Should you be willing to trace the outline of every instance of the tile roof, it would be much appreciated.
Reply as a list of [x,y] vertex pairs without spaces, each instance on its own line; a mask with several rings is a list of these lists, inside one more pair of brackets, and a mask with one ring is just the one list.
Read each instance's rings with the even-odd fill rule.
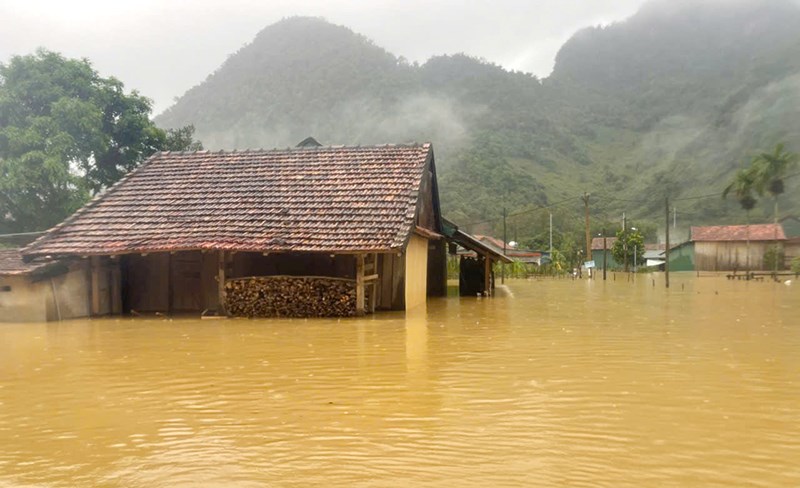
[[51,262],[47,261],[31,263],[25,263],[22,258],[22,255],[19,248],[13,248],[11,249],[0,249],[0,276],[18,276],[30,274],[51,264]]
[[402,248],[413,227],[421,181],[426,165],[433,157],[432,145],[427,144],[353,147],[319,147],[227,152],[167,152],[157,153],[75,214],[24,249],[25,256],[110,254],[206,249],[267,252],[323,252],[388,251]]
[[[603,237],[594,237],[591,242],[591,246],[592,250],[603,250]],[[615,237],[606,237],[606,249],[612,249],[613,245],[617,238]]]
[[785,240],[786,238],[783,228],[780,224],[753,224],[748,226],[744,225],[715,226],[701,227],[691,227],[691,240],[696,242],[699,241],[746,241],[748,238],[752,241],[762,241]]

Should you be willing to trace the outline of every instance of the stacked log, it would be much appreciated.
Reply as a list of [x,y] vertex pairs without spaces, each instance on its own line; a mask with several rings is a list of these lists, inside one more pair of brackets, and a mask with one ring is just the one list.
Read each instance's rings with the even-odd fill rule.
[[267,276],[242,278],[227,280],[225,285],[227,311],[231,316],[254,317],[338,317],[355,315],[356,285],[354,280],[328,277],[294,276]]

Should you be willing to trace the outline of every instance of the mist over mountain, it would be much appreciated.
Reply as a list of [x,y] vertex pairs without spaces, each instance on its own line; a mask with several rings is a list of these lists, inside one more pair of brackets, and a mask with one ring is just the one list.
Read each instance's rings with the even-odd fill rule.
[[[195,124],[198,136],[208,148],[287,147],[311,134],[325,144],[366,144],[431,140],[436,148],[443,207],[448,215],[464,221],[497,217],[504,206],[515,210],[589,192],[610,197],[595,202],[601,216],[626,209],[641,218],[660,216],[666,191],[674,198],[722,189],[732,172],[756,152],[769,149],[784,140],[793,151],[800,148],[800,7],[792,1],[656,1],[648,3],[630,19],[604,27],[591,27],[578,32],[560,49],[552,76],[542,80],[461,54],[435,57],[420,65],[406,62],[350,30],[316,18],[289,18],[266,28],[199,85],[191,89],[155,121],[166,128]],[[736,204],[714,199],[693,210],[695,222],[741,220]],[[795,182],[788,182],[785,210],[800,211]],[[753,214],[767,214],[766,204]]]

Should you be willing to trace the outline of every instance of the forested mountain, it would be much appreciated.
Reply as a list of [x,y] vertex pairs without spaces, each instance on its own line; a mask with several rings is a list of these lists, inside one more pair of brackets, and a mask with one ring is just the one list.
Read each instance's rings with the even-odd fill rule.
[[[592,192],[594,213],[608,220],[625,210],[639,218],[661,218],[665,193],[675,198],[721,191],[736,168],[743,166],[751,155],[785,141],[790,149],[800,151],[800,7],[794,1],[657,0],[646,4],[631,19],[608,26],[583,29],[560,50],[552,76],[542,80],[464,55],[437,56],[420,65],[407,63],[346,28],[314,18],[290,18],[268,27],[199,85],[191,89],[155,121],[166,128],[194,124],[199,138],[209,148],[286,147],[312,135],[325,144],[365,144],[427,140],[435,144],[444,212],[461,222],[496,218],[504,205],[512,212]],[[719,199],[708,199],[690,210],[695,224],[743,219],[736,204]],[[785,211],[800,211],[796,179],[787,182]],[[753,219],[768,215],[767,204],[754,212]]]

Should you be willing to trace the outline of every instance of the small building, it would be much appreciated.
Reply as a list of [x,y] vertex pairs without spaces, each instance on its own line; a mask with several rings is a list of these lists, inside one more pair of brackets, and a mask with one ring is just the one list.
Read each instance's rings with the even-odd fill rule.
[[613,270],[622,269],[622,264],[616,262],[611,251],[613,246],[616,241],[617,237],[594,237],[591,242],[592,252],[592,257],[595,263],[597,269],[602,270],[604,267],[609,270]]
[[88,300],[85,294],[85,268],[74,263],[57,262],[50,260],[41,260],[35,263],[25,263],[19,249],[0,249],[0,322],[37,322],[73,318],[88,315]]
[[445,236],[450,244],[450,254],[458,259],[459,275],[459,296],[492,295],[495,287],[493,267],[496,262],[511,263],[511,259],[492,247],[487,245],[476,237],[459,229],[457,225],[447,219],[443,219]]
[[26,260],[52,259],[67,260],[85,268],[83,290],[89,306],[83,315],[138,313],[229,314],[251,316],[299,316],[358,315],[379,309],[406,310],[424,303],[427,297],[446,295],[446,244],[443,235],[432,144],[353,147],[307,145],[283,150],[168,152],[157,153],[101,195],[22,250]]
[[677,245],[670,250],[670,271],[705,271],[764,270],[764,255],[771,246],[784,243],[786,239],[782,226],[778,224],[753,224],[749,225],[709,226],[702,227],[696,226],[691,227],[689,241]]
[[[602,270],[604,266],[609,270],[622,270],[624,267],[624,263],[618,263],[613,256],[612,251],[613,246],[617,239],[616,237],[594,237],[591,242],[593,259],[597,269]],[[641,254],[641,262],[632,262],[628,263],[631,271],[635,264],[637,268],[641,269],[646,267],[654,269],[662,269],[664,265],[664,256],[665,244],[653,243],[644,243],[644,250]]]

